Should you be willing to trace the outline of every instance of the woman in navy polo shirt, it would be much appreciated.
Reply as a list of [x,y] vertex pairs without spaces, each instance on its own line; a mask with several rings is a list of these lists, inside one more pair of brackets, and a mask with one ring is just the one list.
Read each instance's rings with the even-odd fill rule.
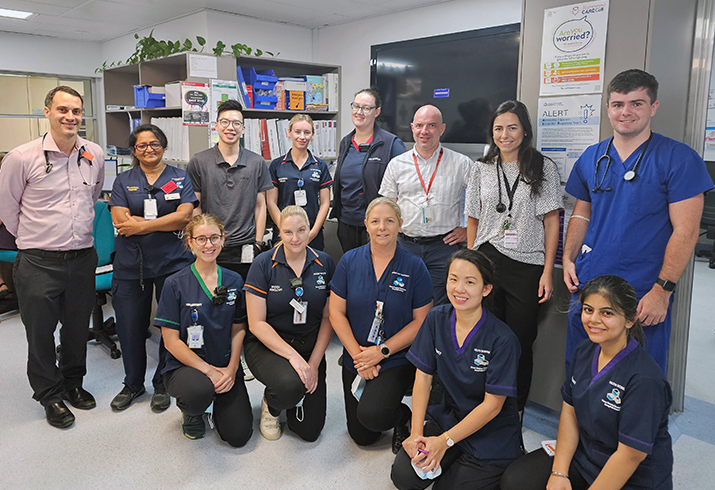
[[562,388],[563,403],[559,425],[555,457],[551,457],[541,448],[516,461],[505,473],[501,485],[502,490],[544,489],[555,490],[596,488],[669,490],[673,488],[672,475],[673,460],[672,443],[668,430],[668,416],[672,400],[671,389],[662,371],[642,346],[643,332],[637,313],[638,302],[635,289],[619,276],[610,275],[593,278],[580,292],[581,318],[589,339],[582,341],[575,349],[566,380]]
[[[194,207],[198,204],[190,179],[186,171],[164,164],[163,157],[167,144],[167,138],[160,128],[149,123],[136,128],[128,138],[133,154],[133,168],[116,176],[110,202],[112,219],[118,232],[115,242],[115,256],[113,265],[112,300],[115,312],[117,333],[120,341],[125,372],[124,387],[112,400],[111,407],[115,410],[123,410],[129,407],[136,398],[145,392],[144,381],[147,359],[146,349],[147,331],[151,322],[152,291],[159,300],[165,278],[193,262],[191,255],[182,244],[183,229],[191,218]],[[166,355],[164,345],[160,340],[158,365],[152,380],[154,391],[151,401],[151,409],[158,412],[168,408],[170,401],[160,375]]]
[[396,454],[409,431],[410,409],[401,401],[414,380],[415,369],[404,356],[432,305],[432,286],[430,276],[422,260],[400,246],[396,240],[402,224],[400,207],[391,199],[381,197],[372,201],[367,208],[365,223],[370,239],[367,245],[348,251],[340,260],[331,284],[330,319],[333,327],[343,344],[343,387],[348,430],[351,437],[359,446],[368,445],[377,441],[383,431],[393,429],[392,449]]
[[[392,468],[392,481],[399,489],[419,489],[428,487],[435,477],[434,489],[496,489],[506,467],[522,454],[520,448],[520,426],[516,398],[517,365],[520,351],[518,339],[508,326],[483,307],[483,301],[493,290],[494,266],[482,252],[464,249],[454,253],[449,261],[446,288],[450,304],[437,306],[429,313],[406,357],[417,367],[413,393],[412,431],[396,458]],[[441,400],[429,399],[434,375],[439,375]]]
[[294,205],[283,209],[279,218],[281,242],[272,250],[260,254],[251,265],[245,287],[250,332],[246,340],[245,349],[246,362],[256,378],[266,386],[262,406],[260,428],[262,435],[269,440],[277,440],[281,434],[278,418],[282,410],[287,410],[288,427],[302,439],[312,443],[318,438],[326,420],[326,363],[324,355],[332,336],[328,312],[329,286],[335,267],[330,255],[307,246],[310,227],[305,209]]
[[212,415],[218,435],[232,447],[242,447],[251,438],[253,420],[251,406],[240,366],[240,355],[246,331],[246,317],[243,302],[243,282],[239,274],[216,265],[216,259],[224,244],[225,234],[221,222],[214,215],[202,214],[194,217],[186,227],[184,237],[186,245],[196,257],[194,263],[168,278],[159,302],[154,324],[161,328],[168,355],[162,373],[168,392],[175,397],[182,412],[182,431],[188,439],[199,439],[205,436],[204,412],[213,403]]
[[268,210],[272,219],[276,223],[275,232],[279,231],[280,211],[289,205],[299,205],[306,211],[310,224],[309,237],[310,247],[322,251],[324,247],[323,226],[329,210],[330,202],[330,187],[333,181],[326,163],[322,160],[317,158],[308,150],[308,146],[314,135],[314,127],[312,118],[305,114],[297,114],[290,120],[288,135],[292,142],[292,148],[283,156],[272,161],[269,167],[269,171],[274,188],[267,191],[266,197]]

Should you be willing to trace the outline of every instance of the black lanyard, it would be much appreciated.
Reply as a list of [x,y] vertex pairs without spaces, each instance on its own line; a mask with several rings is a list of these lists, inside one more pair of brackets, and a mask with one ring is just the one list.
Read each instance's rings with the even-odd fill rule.
[[[394,268],[394,264],[396,257],[393,257],[390,262],[390,267],[388,272],[387,270],[387,283],[386,285],[382,303],[383,303],[383,318],[384,316],[384,306],[386,299],[387,293],[389,289],[389,282]],[[377,310],[377,302],[378,280],[376,276],[373,262],[373,269],[372,269],[374,281],[373,296],[373,303]],[[383,271],[383,276],[380,278],[385,277]],[[372,252],[371,257],[372,259]]]
[[497,212],[502,213],[507,210],[506,206],[502,203],[501,182],[501,178],[503,175],[505,186],[504,184],[509,201],[508,211],[510,217],[513,206],[514,196],[522,174],[518,174],[512,186],[510,187],[507,177],[500,158],[497,158],[497,171],[499,195],[499,202],[496,207]]

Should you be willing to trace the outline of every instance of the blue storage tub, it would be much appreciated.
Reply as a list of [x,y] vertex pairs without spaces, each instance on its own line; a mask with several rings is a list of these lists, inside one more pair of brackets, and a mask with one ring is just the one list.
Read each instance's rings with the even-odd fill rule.
[[158,107],[165,107],[166,105],[165,100],[166,94],[162,93],[149,93],[149,86],[145,85],[135,85],[134,87],[135,107],[143,108]]
[[246,84],[254,86],[254,90],[258,88],[272,90],[278,80],[273,70],[261,70],[257,71],[251,67],[246,68],[241,68]]

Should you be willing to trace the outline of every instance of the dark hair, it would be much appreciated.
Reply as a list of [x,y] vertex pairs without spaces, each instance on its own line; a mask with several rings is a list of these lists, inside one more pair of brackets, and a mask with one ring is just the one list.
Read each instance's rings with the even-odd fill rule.
[[[448,280],[449,273],[452,263],[456,260],[464,260],[474,265],[478,270],[482,278],[484,285],[494,284],[495,267],[493,262],[482,252],[475,250],[463,248],[457,251],[452,254],[447,263],[447,271],[446,275]],[[482,299],[482,306],[493,312],[492,295],[490,294]]]
[[243,106],[236,100],[232,99],[228,99],[220,104],[217,109],[217,120],[223,112],[228,111],[236,111],[240,112],[243,117]]
[[532,146],[534,136],[528,110],[521,101],[509,100],[500,104],[492,116],[488,128],[488,140],[490,144],[489,149],[486,155],[477,160],[484,163],[494,163],[497,158],[501,159],[501,153],[493,138],[493,129],[496,118],[504,113],[511,113],[516,115],[524,131],[524,136],[518,152],[518,165],[521,176],[530,186],[532,196],[539,196],[544,179],[544,156]]
[[365,88],[357,92],[354,97],[362,93],[364,93],[373,97],[375,101],[375,107],[377,108],[381,108],[382,103],[381,102],[380,96],[376,88],[371,87],[369,88]]
[[640,321],[637,316],[638,301],[635,289],[624,279],[615,275],[602,275],[591,280],[584,286],[579,295],[579,300],[582,304],[590,295],[597,294],[603,297],[617,313],[623,314],[626,319],[634,323],[630,329],[627,329],[627,339],[635,338],[642,347],[645,343],[643,329]]
[[44,103],[45,107],[51,108],[55,94],[58,92],[64,92],[68,94],[79,98],[83,106],[83,97],[74,89],[68,86],[57,86],[49,91],[46,96]]
[[136,144],[139,134],[143,132],[151,132],[159,141],[164,149],[166,149],[168,145],[168,140],[164,132],[158,127],[152,124],[146,123],[148,124],[143,124],[135,128],[129,136],[129,147],[132,148],[132,153],[133,157],[132,162],[133,167],[139,165],[139,161],[134,152],[134,147]]
[[640,69],[629,69],[618,74],[610,81],[607,87],[607,102],[610,102],[610,96],[612,92],[623,94],[644,88],[646,89],[652,105],[657,100],[659,84],[654,76]]

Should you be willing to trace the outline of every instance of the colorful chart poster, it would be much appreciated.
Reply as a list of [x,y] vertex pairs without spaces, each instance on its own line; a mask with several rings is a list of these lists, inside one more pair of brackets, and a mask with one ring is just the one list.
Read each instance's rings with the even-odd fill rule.
[[184,125],[208,126],[209,120],[209,88],[208,84],[204,83],[182,82],[181,88],[182,90],[182,120]]
[[549,9],[544,11],[544,21],[541,60],[542,73],[540,91],[540,96],[602,93],[604,84],[605,47],[606,43],[609,5],[608,0],[603,0]]
[[217,121],[217,110],[219,105],[229,99],[238,100],[238,81],[216,80],[211,80],[211,93],[210,116],[210,122],[213,123]]

